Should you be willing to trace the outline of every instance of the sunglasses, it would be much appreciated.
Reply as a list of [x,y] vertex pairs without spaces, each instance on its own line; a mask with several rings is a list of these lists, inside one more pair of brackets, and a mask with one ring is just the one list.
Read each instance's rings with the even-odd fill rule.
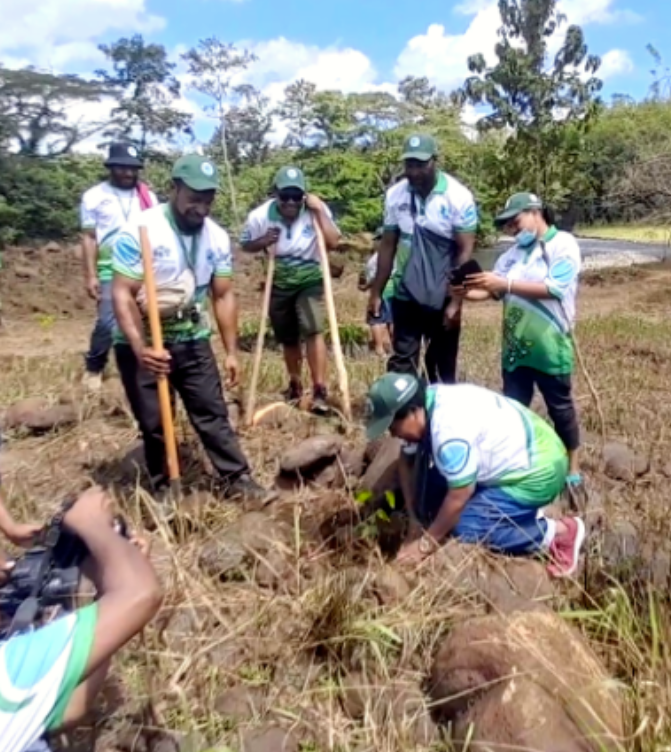
[[278,196],[280,201],[284,203],[288,203],[290,202],[297,203],[301,203],[304,199],[305,193],[299,190],[284,190],[279,192]]

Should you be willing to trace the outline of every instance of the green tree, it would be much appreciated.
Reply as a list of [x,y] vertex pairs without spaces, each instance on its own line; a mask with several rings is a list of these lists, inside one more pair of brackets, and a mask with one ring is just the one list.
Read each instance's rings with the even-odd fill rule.
[[551,59],[548,46],[565,22],[565,16],[558,12],[556,0],[498,0],[501,23],[496,51],[497,63],[489,68],[482,54],[471,56],[467,63],[472,74],[456,95],[457,102],[486,107],[488,111],[477,124],[480,131],[502,130],[511,134],[505,143],[506,170],[504,191],[520,188],[532,189],[548,200],[562,205],[571,193],[581,189],[582,176],[576,173],[585,137],[600,109],[599,93],[603,83],[595,75],[600,66],[600,58],[589,54],[581,27],[568,25],[562,45]]
[[232,98],[245,98],[247,91],[234,84],[234,79],[256,60],[256,56],[246,50],[239,50],[232,44],[223,42],[215,37],[200,40],[197,46],[191,49],[182,56],[188,66],[188,71],[191,77],[191,88],[205,96],[210,100],[205,109],[217,118],[219,140],[228,179],[231,206],[236,225],[240,223],[232,171],[228,153],[227,114]]
[[28,157],[54,156],[69,153],[75,145],[103,129],[106,123],[72,119],[72,108],[98,101],[107,91],[100,83],[84,80],[74,75],[57,75],[39,71],[31,66],[18,70],[0,69],[0,149],[16,144],[20,155]]
[[289,132],[285,141],[285,147],[307,148],[313,135],[314,121],[314,111],[316,91],[316,84],[300,78],[285,88],[283,100],[275,112],[286,126]]
[[179,109],[176,103],[181,95],[181,85],[175,74],[176,64],[170,61],[163,45],[146,43],[141,35],[137,34],[129,38],[122,38],[112,44],[99,46],[111,65],[111,71],[99,70],[95,73],[120,99],[112,113],[112,122],[103,135],[110,139],[124,139],[136,144],[142,154],[146,154],[159,145],[172,140],[182,133],[193,139],[191,127],[192,119],[191,115]]

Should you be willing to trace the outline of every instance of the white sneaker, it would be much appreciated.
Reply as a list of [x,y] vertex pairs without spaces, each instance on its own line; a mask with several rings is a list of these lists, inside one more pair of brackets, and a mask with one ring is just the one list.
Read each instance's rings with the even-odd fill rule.
[[83,386],[89,391],[93,392],[97,392],[101,390],[103,385],[103,378],[102,374],[96,373],[86,372],[83,377],[82,382]]

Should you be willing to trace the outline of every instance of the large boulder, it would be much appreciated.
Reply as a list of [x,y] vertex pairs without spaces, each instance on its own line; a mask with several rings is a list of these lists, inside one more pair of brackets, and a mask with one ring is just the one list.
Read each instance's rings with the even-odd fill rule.
[[458,749],[485,752],[491,749],[528,749],[537,752],[602,752],[620,750],[624,731],[620,691],[580,634],[553,612],[516,612],[504,617],[492,615],[465,621],[454,628],[439,650],[434,660],[428,690],[434,705],[435,718],[442,723],[451,723]]
[[42,433],[75,424],[79,418],[77,408],[71,404],[62,404],[51,406],[47,401],[40,398],[28,398],[15,403],[5,411],[2,428],[22,430],[34,433]]
[[280,460],[280,470],[285,473],[305,473],[321,463],[334,460],[343,447],[343,437],[333,434],[313,436],[288,449],[282,456]]
[[632,481],[636,478],[643,475],[648,472],[650,464],[648,459],[638,454],[625,444],[618,442],[608,442],[603,449],[603,457],[605,465],[605,472],[607,476],[615,480],[626,481]]

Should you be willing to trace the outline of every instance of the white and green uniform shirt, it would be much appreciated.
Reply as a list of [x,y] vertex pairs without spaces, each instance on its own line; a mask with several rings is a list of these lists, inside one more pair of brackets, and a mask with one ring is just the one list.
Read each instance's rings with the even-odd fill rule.
[[[138,190],[119,190],[106,181],[91,188],[83,194],[80,209],[81,230],[95,230],[96,240],[98,248],[98,275],[101,282],[111,281],[113,277],[112,264],[112,241],[117,232],[128,223],[137,222],[142,211]],[[149,191],[153,206],[159,203],[153,192]]]
[[[377,275],[378,261],[378,254],[376,251],[366,262],[365,270],[366,280],[368,285],[371,285]],[[394,286],[393,281],[394,269],[392,269],[392,275],[390,279],[383,290],[382,297],[386,299],[393,296]]]
[[65,712],[77,687],[84,677],[94,639],[97,619],[97,604],[93,604],[56,619],[42,627],[22,633],[0,643],[0,749],[4,752],[22,752],[35,743],[44,733],[57,729],[62,725]]
[[[400,235],[394,270],[391,277],[396,295],[401,297],[398,291],[398,284],[402,278],[410,254],[415,222],[442,237],[453,240],[458,233],[473,233],[477,230],[478,220],[476,204],[473,195],[470,190],[455,178],[439,171],[436,184],[431,194],[424,200],[412,190],[407,179],[403,179],[390,188],[386,194],[384,216],[384,230],[399,231]],[[414,220],[411,211],[411,203],[414,199],[416,213]]]
[[[300,289],[320,284],[322,280],[321,260],[311,212],[304,207],[292,223],[288,224],[279,213],[276,202],[273,198],[255,209],[249,214],[239,240],[242,245],[262,238],[272,228],[276,228],[281,232],[275,247],[276,263],[274,281],[276,287],[284,289]],[[332,214],[327,207],[328,214],[332,219]]]
[[[544,506],[564,489],[568,463],[565,447],[550,425],[538,415],[515,401],[479,386],[468,384],[431,386],[427,391],[427,410],[430,421],[432,454],[434,463],[453,489],[473,485],[503,488],[512,497],[525,505]],[[417,445],[404,446],[404,453],[412,454]]]
[[502,366],[504,370],[513,371],[520,366],[530,367],[550,375],[571,374],[574,367],[574,356],[571,332],[575,320],[578,280],[582,262],[578,243],[572,235],[552,227],[543,239],[529,249],[523,249],[515,245],[497,260],[493,272],[510,280],[545,283],[552,298],[540,300],[531,300],[512,294],[504,296]]
[[[147,229],[148,239],[153,252],[153,267],[157,288],[177,283],[182,274],[190,270],[195,277],[195,295],[191,305],[203,311],[198,322],[194,322],[188,315],[181,319],[163,320],[163,334],[166,342],[171,343],[210,338],[212,330],[206,310],[213,277],[232,278],[232,252],[228,232],[208,217],[200,231],[193,235],[183,235],[175,225],[168,203],[143,212],[141,222]],[[144,277],[138,222],[129,225],[116,235],[113,242],[113,273],[141,282]],[[122,334],[118,329],[115,334],[116,342],[126,342]]]

